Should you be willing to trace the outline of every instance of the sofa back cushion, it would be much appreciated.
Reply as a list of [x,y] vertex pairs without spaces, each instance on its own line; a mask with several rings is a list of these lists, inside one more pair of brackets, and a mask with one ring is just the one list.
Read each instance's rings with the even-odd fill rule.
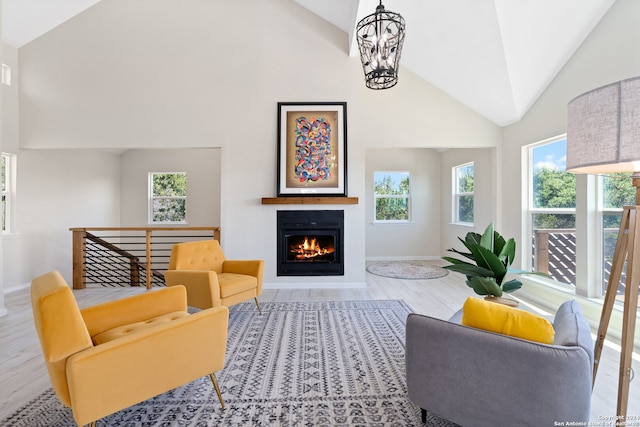
[[532,341],[548,344],[554,343],[554,329],[551,323],[543,317],[526,311],[514,308],[502,304],[486,301],[478,298],[470,297],[464,302],[462,313],[462,324],[468,326]]

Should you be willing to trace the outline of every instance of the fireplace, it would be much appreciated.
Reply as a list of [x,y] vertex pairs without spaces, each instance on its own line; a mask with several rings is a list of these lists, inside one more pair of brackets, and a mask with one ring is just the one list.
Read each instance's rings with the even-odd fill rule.
[[289,210],[277,212],[277,276],[321,276],[344,275],[344,210]]

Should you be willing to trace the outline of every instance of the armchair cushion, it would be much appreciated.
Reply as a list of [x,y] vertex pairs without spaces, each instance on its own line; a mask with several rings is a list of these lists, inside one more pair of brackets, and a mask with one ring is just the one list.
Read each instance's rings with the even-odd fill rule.
[[224,254],[217,240],[205,240],[201,241],[189,242],[174,245],[172,249],[168,270],[205,270],[214,271],[218,273],[222,272],[225,259]]
[[148,320],[169,313],[180,311],[187,312],[186,290],[182,287],[173,287],[158,289],[145,293],[104,303],[81,309],[82,318],[92,338],[99,334],[117,327]]
[[243,274],[229,273],[221,273],[217,275],[220,288],[220,297],[223,299],[248,290],[255,289],[257,286],[257,281],[256,277]]
[[103,332],[92,337],[93,343],[96,345],[102,344],[110,341],[124,337],[126,335],[138,332],[148,328],[171,322],[182,317],[189,316],[188,312],[182,311],[184,312],[176,312],[170,313],[143,321],[117,327]]
[[555,332],[551,323],[543,317],[526,311],[517,309],[502,304],[486,301],[478,298],[470,297],[463,304],[462,324],[468,326],[532,341],[548,344],[553,344]]

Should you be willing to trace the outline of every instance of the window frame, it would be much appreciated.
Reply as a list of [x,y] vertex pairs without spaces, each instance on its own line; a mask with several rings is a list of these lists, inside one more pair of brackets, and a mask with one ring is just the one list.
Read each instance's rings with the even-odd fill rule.
[[[155,175],[184,175],[186,180],[187,172],[148,172],[148,224],[153,225],[184,225],[188,224],[188,211],[187,207],[188,203],[188,183],[185,196],[157,196],[152,192],[154,191],[153,184]],[[184,200],[185,206],[185,211],[184,220],[180,221],[154,221],[154,200],[158,199],[165,199]]]
[[[525,199],[523,216],[523,242],[521,250],[522,262],[522,269],[530,271],[534,271],[533,256],[533,252],[535,248],[532,241],[534,230],[533,216],[539,214],[572,214],[578,222],[578,212],[577,199],[575,208],[544,208],[534,207],[534,175],[533,152],[536,148],[566,140],[567,136],[565,133],[545,140],[523,146],[523,161],[526,178],[523,183],[525,187],[523,190],[523,195]],[[528,276],[527,277],[533,280],[538,281],[548,286],[560,288],[570,293],[574,294],[578,293],[578,265],[579,259],[576,253],[576,284],[571,284],[565,283],[551,278]],[[576,181],[576,197],[578,192],[578,184]],[[576,225],[576,241],[578,238],[578,230]],[[525,245],[525,241],[530,243]]]
[[2,215],[3,215],[2,230],[2,234],[11,234],[14,230],[14,216],[15,182],[16,156],[13,154],[2,152],[1,155],[5,165],[4,184],[1,189],[2,197],[4,200],[3,210]]
[[8,64],[2,63],[1,66],[1,83],[7,86],[11,86],[12,83],[11,68]]
[[[373,222],[376,224],[406,224],[412,222],[412,202],[411,198],[412,176],[411,171],[405,170],[377,170],[373,172],[373,193],[374,197],[373,210]],[[408,193],[404,194],[391,195],[377,194],[376,189],[376,174],[407,174],[409,180]],[[377,199],[407,199],[407,220],[386,220],[377,218]]]
[[[474,226],[475,220],[475,164],[473,160],[472,161],[457,165],[452,167],[452,223],[454,224],[466,226]],[[469,166],[473,166],[473,191],[467,192],[459,191],[459,172],[464,168]],[[460,199],[463,197],[468,197],[472,197],[474,207],[472,212],[473,216],[473,222],[464,221],[460,219]]]
[[[605,240],[604,231],[605,233],[604,222],[605,216],[610,215],[622,216],[624,206],[629,205],[634,206],[635,200],[629,203],[619,207],[605,207],[605,182],[606,175],[599,175],[597,178],[597,225],[599,232],[597,233],[595,243],[597,243],[597,259],[601,261],[599,267],[595,272],[595,278],[598,284],[591,294],[595,294],[598,297],[604,298],[607,285],[605,281]],[[616,236],[619,231],[619,227],[613,229]],[[629,173],[629,183],[633,178]]]

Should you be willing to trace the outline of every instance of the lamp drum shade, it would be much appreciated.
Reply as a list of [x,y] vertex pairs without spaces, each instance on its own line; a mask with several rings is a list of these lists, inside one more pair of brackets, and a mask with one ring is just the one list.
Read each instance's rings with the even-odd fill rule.
[[568,105],[567,150],[566,171],[577,173],[604,174],[619,172],[629,172],[640,171],[640,76],[607,85],[587,92],[573,99]]

